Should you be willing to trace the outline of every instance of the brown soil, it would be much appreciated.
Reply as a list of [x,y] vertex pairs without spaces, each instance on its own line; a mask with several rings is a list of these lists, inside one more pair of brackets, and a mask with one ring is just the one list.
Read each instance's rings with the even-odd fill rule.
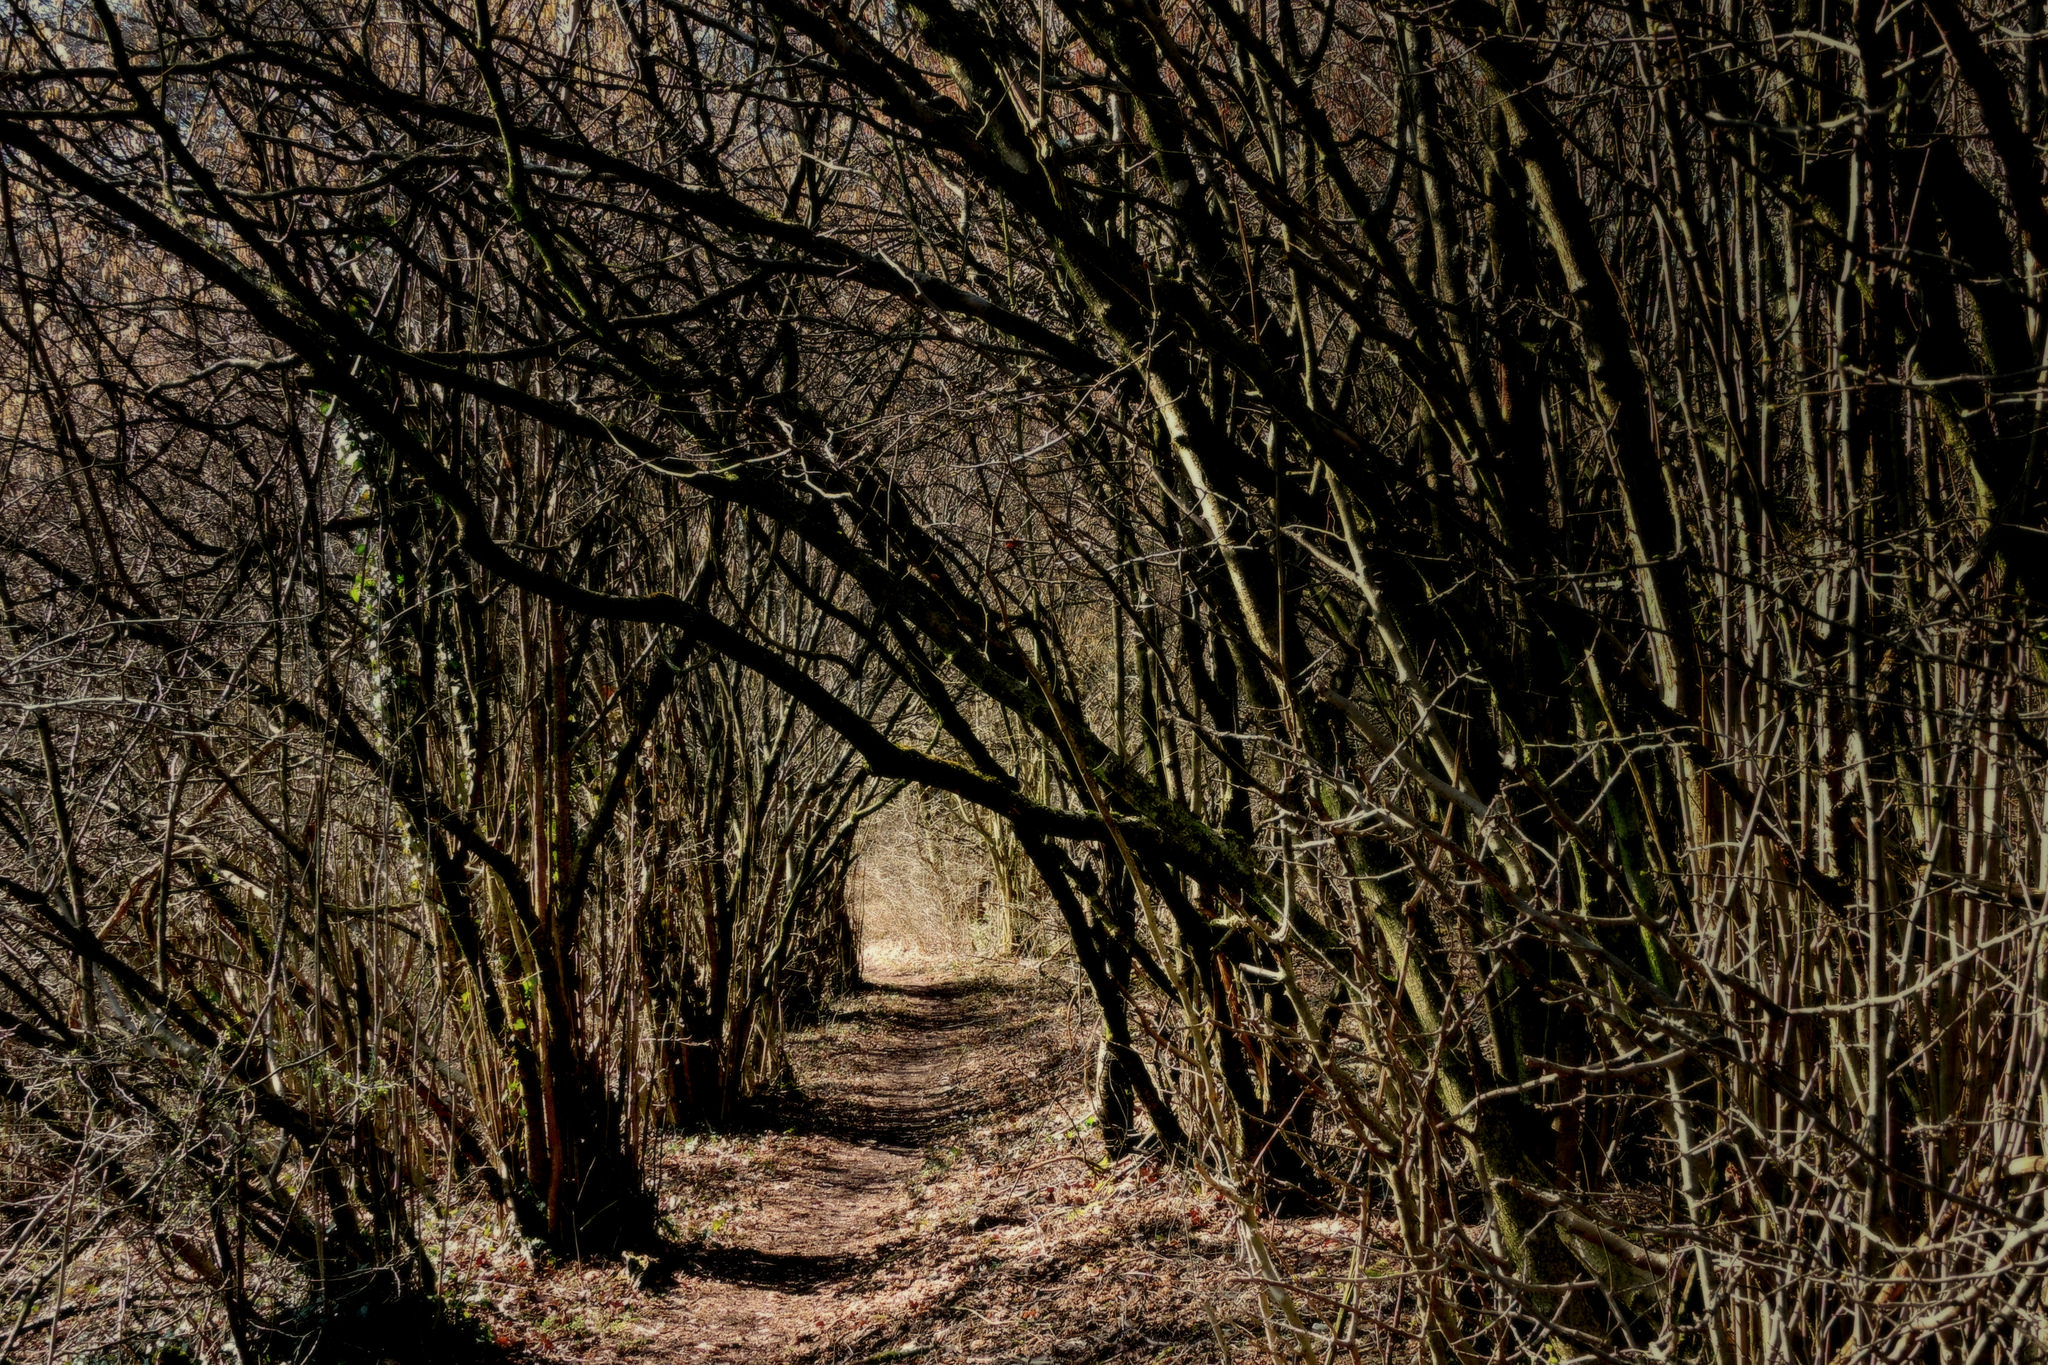
[[[791,1045],[796,1091],[761,1110],[754,1131],[676,1140],[659,1165],[664,1212],[679,1249],[638,1289],[619,1266],[537,1265],[515,1246],[476,1255],[471,1299],[499,1342],[533,1358],[567,1363],[714,1361],[724,1365],[862,1365],[889,1360],[998,1362],[1267,1360],[1268,1339],[1221,1207],[1180,1177],[1135,1157],[1107,1165],[1079,1099],[1084,1012],[1057,981],[1012,968],[972,970],[914,961],[870,970],[871,985]],[[1353,1249],[1351,1229],[1303,1223],[1284,1232],[1279,1250],[1311,1278],[1324,1263],[1340,1274]]]
[[788,1116],[803,1122],[755,1146],[739,1215],[680,1266],[677,1279],[661,1300],[666,1319],[650,1313],[644,1325],[670,1352],[681,1339],[704,1361],[781,1361],[816,1334],[845,1287],[901,1241],[901,1219],[925,1160],[925,1144],[961,1117],[960,1065],[989,1044],[990,1013],[977,1007],[982,993],[939,974],[900,970],[876,977],[838,1023],[800,1041],[798,1060],[831,1067]]

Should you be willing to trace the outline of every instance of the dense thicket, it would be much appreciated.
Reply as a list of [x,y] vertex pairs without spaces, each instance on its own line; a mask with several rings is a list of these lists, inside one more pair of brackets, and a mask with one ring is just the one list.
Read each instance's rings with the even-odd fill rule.
[[[427,0],[146,0],[13,6],[0,97],[6,331],[7,913],[0,980],[6,1101],[39,1136],[11,1216],[49,1241],[140,1229],[239,1304],[246,1244],[296,1266],[417,1267],[404,1179],[436,1148],[564,1246],[598,1210],[634,1207],[636,1133],[772,1069],[775,1001],[844,971],[843,879],[858,815],[905,782],[978,809],[1000,872],[1032,867],[1103,1010],[1102,1129],[1115,1150],[1143,1133],[1234,1196],[1251,1256],[1304,1358],[1336,1359],[1345,1340],[1434,1359],[2020,1360],[2043,1329],[2048,857],[2042,769],[2043,26],[2038,3],[1273,3],[1226,0],[624,0],[441,7]],[[1358,1220],[1357,1280],[1290,1286],[1257,1233],[1266,1212],[1326,1205]]]

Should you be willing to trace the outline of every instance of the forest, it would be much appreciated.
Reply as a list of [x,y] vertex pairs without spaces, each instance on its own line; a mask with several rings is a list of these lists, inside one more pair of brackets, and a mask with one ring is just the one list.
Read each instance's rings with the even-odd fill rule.
[[[820,1283],[906,1252],[738,1251],[674,1214],[676,1165],[809,1131],[893,1191],[953,1128],[866,1129],[814,1095],[925,1082],[859,1040],[935,1049],[977,1027],[993,1066],[1061,1017],[1046,1083],[1087,1111],[1042,1158],[985,1153],[986,1170],[1173,1193],[1188,1274],[1220,1287],[1178,1326],[1125,1316],[1043,1348],[1019,1315],[979,1314],[984,1351],[878,1326],[774,1350],[648,1328],[636,1360],[989,1360],[2019,1365],[2048,1355],[2048,17],[2027,0],[0,0],[0,1360],[131,1363],[587,1360],[456,1291],[491,1237],[550,1274],[686,1304],[772,1264]],[[878,965],[890,906],[911,896],[998,992]],[[870,1194],[814,1202],[861,1237]],[[1012,1273],[978,1251],[946,1283]]]

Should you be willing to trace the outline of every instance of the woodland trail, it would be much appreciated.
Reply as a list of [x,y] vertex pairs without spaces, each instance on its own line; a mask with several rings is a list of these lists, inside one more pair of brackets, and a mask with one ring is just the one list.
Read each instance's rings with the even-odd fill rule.
[[[677,1247],[643,1289],[632,1289],[618,1265],[491,1265],[488,1316],[500,1344],[533,1365],[864,1365],[907,1359],[968,1365],[1201,1365],[1228,1358],[1245,1365],[1268,1360],[1258,1302],[1234,1262],[1235,1236],[1213,1199],[1140,1155],[1106,1164],[1087,1112],[1082,1059],[1088,1033],[1073,987],[1025,967],[904,954],[869,961],[866,984],[788,1042],[796,1088],[723,1132],[675,1138],[650,1174]],[[1302,1275],[1339,1272],[1351,1252],[1350,1230],[1309,1222],[1267,1232]]]
[[977,1110],[978,1088],[958,1085],[959,1072],[980,1070],[978,1053],[994,1044],[1002,1011],[989,994],[942,968],[902,966],[871,971],[862,995],[861,1025],[838,1044],[830,1070],[798,1077],[806,1099],[798,1141],[780,1145],[768,1179],[751,1179],[731,1228],[687,1260],[636,1327],[650,1347],[635,1358],[764,1364],[787,1359],[821,1320],[820,1305],[860,1278],[903,1235],[898,1225],[930,1143]]

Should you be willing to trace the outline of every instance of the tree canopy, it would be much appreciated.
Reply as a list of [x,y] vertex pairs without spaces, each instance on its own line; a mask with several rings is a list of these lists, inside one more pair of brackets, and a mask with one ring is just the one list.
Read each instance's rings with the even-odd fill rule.
[[279,1262],[377,1285],[431,1283],[403,1191],[434,1160],[477,1171],[531,1232],[578,1251],[646,1240],[637,1151],[649,1125],[723,1114],[776,1072],[781,1022],[853,970],[844,888],[863,822],[907,787],[952,798],[1053,913],[1101,1011],[1104,1140],[1153,1143],[1231,1193],[1252,1259],[1305,1358],[1326,1359],[1332,1307],[1264,1262],[1259,1220],[1313,1207],[1390,1220],[1422,1358],[2014,1361],[2042,1326],[2047,846],[2042,781],[2044,82],[2040,5],[1303,0],[608,0],[14,0],[0,75],[4,693],[12,718],[0,757],[0,1098],[91,1176],[106,1228],[141,1228],[228,1287],[228,1240],[185,1230],[225,1193]]

